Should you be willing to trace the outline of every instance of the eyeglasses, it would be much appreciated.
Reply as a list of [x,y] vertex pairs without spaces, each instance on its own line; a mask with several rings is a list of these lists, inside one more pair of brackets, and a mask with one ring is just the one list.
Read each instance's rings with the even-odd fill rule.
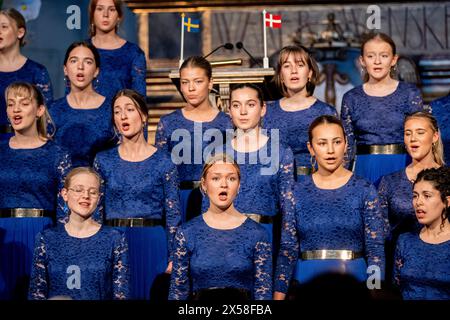
[[85,194],[85,191],[87,191],[89,196],[93,197],[94,198],[99,197],[100,193],[101,192],[97,189],[92,188],[85,190],[84,188],[80,187],[76,187],[74,188],[67,188],[70,190],[74,192],[76,196],[80,197],[81,196]]

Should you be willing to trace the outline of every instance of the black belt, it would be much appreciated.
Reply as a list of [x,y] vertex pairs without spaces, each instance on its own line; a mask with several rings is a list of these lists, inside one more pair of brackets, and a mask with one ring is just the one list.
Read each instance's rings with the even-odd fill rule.
[[214,287],[210,288],[200,289],[192,294],[192,300],[206,300],[215,301],[219,302],[224,300],[228,301],[229,300],[235,300],[239,301],[246,300],[251,300],[251,292],[248,290],[239,288],[229,287]]
[[275,217],[271,216],[256,214],[245,214],[246,216],[255,221],[259,223],[266,224],[273,224],[274,220],[274,218]]
[[357,154],[405,154],[406,152],[405,148],[403,144],[388,144],[386,145],[357,145]]
[[193,181],[181,181],[179,185],[179,189],[184,190],[189,190],[194,189],[200,187],[201,183],[201,181],[191,180]]
[[14,131],[13,127],[9,124],[4,124],[6,125],[0,125],[0,134],[3,134],[14,133]]
[[158,219],[130,218],[120,218],[118,219],[110,219],[105,221],[105,225],[106,225],[114,227],[146,227],[163,226],[163,224],[164,226],[163,219]]
[[0,218],[22,218],[31,217],[35,218],[42,217],[48,217],[53,218],[54,216],[54,212],[50,210],[39,209],[35,208],[9,208],[5,209],[0,209]]

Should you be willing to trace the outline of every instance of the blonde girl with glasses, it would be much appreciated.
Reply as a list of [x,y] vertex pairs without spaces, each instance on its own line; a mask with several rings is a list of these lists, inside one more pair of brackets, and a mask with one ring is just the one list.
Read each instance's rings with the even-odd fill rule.
[[67,175],[61,194],[69,209],[69,218],[67,223],[44,231],[37,235],[33,261],[33,269],[30,282],[29,298],[35,300],[42,300],[57,297],[63,297],[75,300],[120,300],[127,299],[129,294],[128,247],[124,236],[121,232],[110,227],[100,225],[92,216],[100,200],[101,177],[94,170],[88,167],[79,167],[74,169]]

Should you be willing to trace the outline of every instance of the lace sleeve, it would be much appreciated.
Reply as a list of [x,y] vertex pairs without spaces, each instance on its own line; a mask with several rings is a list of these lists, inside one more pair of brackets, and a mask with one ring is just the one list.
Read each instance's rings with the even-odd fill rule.
[[402,241],[401,237],[397,240],[397,245],[395,250],[394,259],[394,264],[393,277],[392,282],[396,287],[401,288],[401,280],[400,273],[401,275],[401,270],[404,264],[404,261],[402,251]]
[[65,204],[65,202],[60,192],[64,186],[64,181],[66,176],[72,168],[72,164],[70,155],[66,152],[61,152],[60,156],[57,159],[56,167],[58,179],[58,187],[56,211],[56,218],[58,223],[66,223],[68,219],[68,213]]
[[189,271],[190,259],[185,236],[182,230],[180,228],[176,234],[175,239],[175,243],[176,247],[173,256],[173,268],[171,276],[171,280],[169,292],[169,300],[187,300],[190,294]]
[[383,176],[378,187],[378,191],[380,204],[381,216],[385,219],[384,223],[385,227],[384,233],[385,231],[385,236],[388,237],[389,235],[390,230],[389,217],[390,203],[391,199],[390,197],[391,191],[389,187],[389,182],[386,176]]
[[382,280],[384,280],[385,259],[384,244],[386,236],[386,230],[389,228],[385,225],[387,219],[383,216],[383,212],[380,208],[380,203],[377,192],[374,186],[370,185],[364,199],[363,216],[365,228],[365,247],[368,266],[376,265],[380,268]]
[[255,246],[254,264],[255,268],[254,298],[256,300],[272,300],[272,246],[268,239],[267,234],[265,239],[257,242]]
[[129,285],[130,277],[129,273],[128,250],[128,246],[124,235],[121,235],[121,237],[117,239],[114,248],[113,259],[113,273],[112,277],[113,285],[113,300],[124,300],[129,298]]
[[169,150],[168,139],[165,126],[165,122],[163,118],[161,118],[157,126],[157,128],[155,138],[155,144],[157,147],[162,149],[166,151],[166,152],[170,152]]
[[40,232],[36,237],[36,238],[31,275],[30,277],[29,292],[28,296],[29,300],[46,300],[48,297],[48,282],[47,259],[45,239]]
[[101,224],[105,221],[104,220],[105,214],[104,216],[105,200],[106,184],[104,178],[104,174],[102,171],[101,163],[99,159],[98,155],[94,158],[93,164],[93,168],[97,171],[100,176],[102,180],[101,181],[100,193],[101,195],[100,200],[96,209],[93,214],[92,218],[96,221]]
[[177,167],[170,162],[170,169],[165,175],[164,191],[165,197],[166,229],[168,233],[168,242],[169,258],[171,261],[173,257],[174,247],[174,239],[177,229],[181,222],[181,210],[179,196]]
[[280,167],[278,171],[278,180],[279,198],[281,213],[282,215],[286,215],[288,212],[292,213],[295,209],[295,202],[293,194],[293,188],[295,183],[294,178],[294,160],[293,154],[290,148],[287,148],[280,160]]
[[346,93],[343,98],[341,109],[341,120],[344,127],[345,133],[347,137],[347,154],[345,158],[345,167],[351,171],[352,163],[354,160],[356,152],[356,143],[354,135],[354,130],[353,125],[348,98]]
[[134,59],[132,63],[132,88],[145,98],[146,96],[146,70],[147,70],[145,54],[142,50],[138,50]]
[[294,210],[287,211],[282,217],[280,248],[278,254],[277,265],[274,280],[274,291],[286,293],[288,289],[290,280],[294,270],[295,264],[298,260],[299,244],[295,214],[295,207]]
[[39,88],[43,95],[45,99],[46,106],[48,106],[53,100],[53,92],[51,80],[47,70],[44,66],[37,73],[34,80],[35,80],[35,85]]

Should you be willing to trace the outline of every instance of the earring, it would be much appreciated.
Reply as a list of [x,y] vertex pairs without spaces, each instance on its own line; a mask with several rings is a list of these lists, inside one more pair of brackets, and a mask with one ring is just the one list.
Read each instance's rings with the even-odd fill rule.
[[435,151],[436,147],[436,142],[433,142],[432,145],[432,151]]
[[317,161],[315,157],[316,156],[311,155],[310,160],[311,165],[312,169],[312,172],[315,172],[316,170]]
[[69,209],[67,203],[68,202],[64,202],[63,212],[64,212],[66,216],[69,214]]

